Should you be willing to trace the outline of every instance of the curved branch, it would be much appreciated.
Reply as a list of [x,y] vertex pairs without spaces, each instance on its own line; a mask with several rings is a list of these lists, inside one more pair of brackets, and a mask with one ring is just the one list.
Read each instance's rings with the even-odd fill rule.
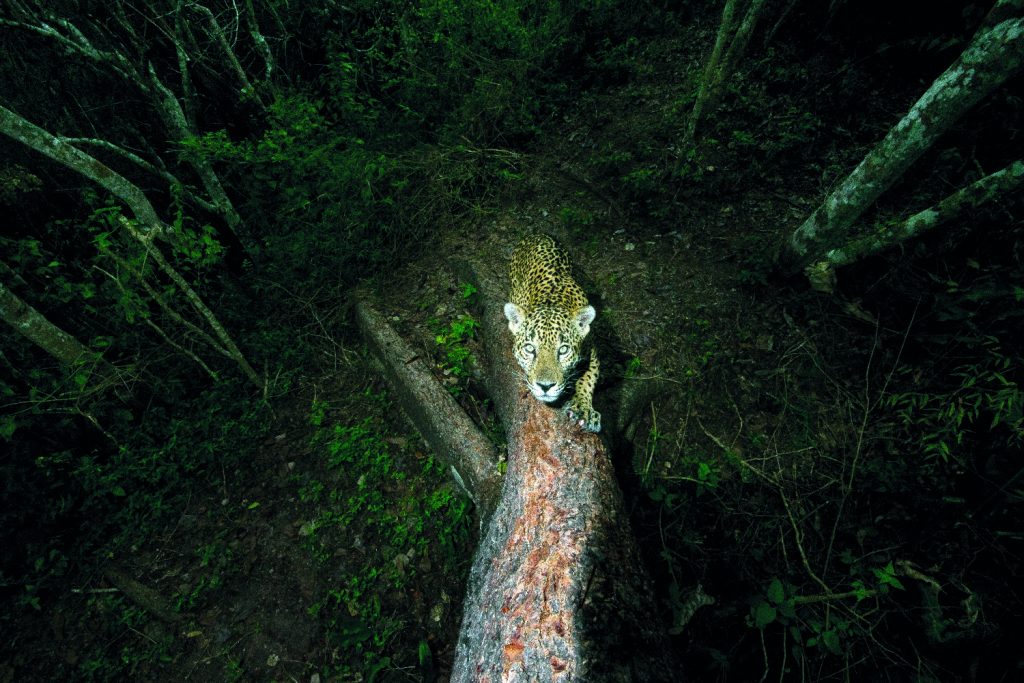
[[127,204],[142,225],[144,231],[163,235],[166,227],[145,195],[138,187],[90,155],[33,124],[7,108],[0,106],[0,132],[5,134],[96,182]]

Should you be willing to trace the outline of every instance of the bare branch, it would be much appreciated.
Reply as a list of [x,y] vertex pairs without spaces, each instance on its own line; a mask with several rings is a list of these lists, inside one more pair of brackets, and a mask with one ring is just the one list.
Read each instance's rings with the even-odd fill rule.
[[234,51],[228,42],[222,28],[213,13],[204,5],[196,3],[190,6],[206,19],[210,31],[226,57],[238,80],[242,87],[243,93],[254,93],[253,87],[239,61]]
[[140,222],[144,231],[160,234],[165,233],[165,226],[146,196],[139,188],[90,155],[66,143],[12,111],[0,105],[0,132],[5,134],[94,181],[125,202]]

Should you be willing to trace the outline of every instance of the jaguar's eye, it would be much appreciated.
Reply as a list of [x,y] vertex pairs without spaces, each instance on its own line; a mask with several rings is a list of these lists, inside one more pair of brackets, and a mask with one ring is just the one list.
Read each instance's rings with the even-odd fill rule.
[[536,349],[534,345],[530,343],[526,343],[523,347],[523,351],[528,354],[533,355],[535,354]]
[[568,345],[564,344],[558,348],[558,353],[561,357],[568,354],[570,349]]

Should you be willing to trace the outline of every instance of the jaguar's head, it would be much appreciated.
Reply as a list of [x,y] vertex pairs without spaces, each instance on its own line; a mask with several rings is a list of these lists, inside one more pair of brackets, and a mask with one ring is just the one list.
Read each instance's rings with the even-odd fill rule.
[[566,387],[571,384],[576,366],[581,361],[581,345],[596,315],[594,307],[587,305],[572,313],[553,306],[540,306],[528,313],[515,303],[507,303],[503,309],[514,339],[513,353],[524,371],[526,382],[534,397],[543,402],[553,402],[559,399]]

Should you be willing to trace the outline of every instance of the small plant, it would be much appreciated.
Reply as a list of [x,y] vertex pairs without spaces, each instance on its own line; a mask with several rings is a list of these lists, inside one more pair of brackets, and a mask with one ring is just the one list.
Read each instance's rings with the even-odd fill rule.
[[568,230],[575,234],[581,234],[585,233],[592,227],[595,222],[595,217],[593,213],[584,209],[571,206],[563,206],[559,212],[559,218]]
[[472,303],[478,290],[473,284],[466,282],[460,283],[460,290],[462,298],[468,303]]
[[417,461],[400,451],[405,438],[389,436],[372,417],[352,424],[319,425],[311,445],[322,454],[332,474],[328,482],[310,481],[300,488],[300,498],[319,506],[315,517],[303,525],[304,544],[315,560],[325,565],[333,562],[339,542],[350,542],[355,536],[365,551],[334,580],[331,588],[307,608],[310,615],[323,620],[326,638],[335,650],[331,670],[348,678],[357,674],[370,681],[392,663],[390,651],[405,626],[403,619],[385,607],[381,597],[419,590],[413,583],[423,566],[458,567],[469,530],[469,503],[446,482],[444,469],[430,457],[416,452]]
[[1024,393],[1012,375],[1019,370],[1017,362],[1003,353],[997,339],[988,337],[983,340],[984,356],[976,362],[959,366],[950,375],[958,384],[949,392],[906,392],[894,394],[888,398],[888,405],[895,409],[905,428],[919,435],[922,452],[927,456],[938,457],[945,461],[952,459],[962,464],[967,460],[968,441],[984,420],[988,423],[983,430],[1002,440],[1006,448],[1017,449],[1024,445]]
[[[467,314],[461,314],[445,326],[435,321],[435,342],[444,354],[444,360],[441,365],[441,369],[444,374],[452,377],[455,381],[449,385],[449,389],[455,396],[462,392],[470,375],[470,365],[473,361],[472,353],[467,344],[474,336],[478,323],[473,317]],[[464,295],[467,299],[475,293],[475,289],[470,285],[465,285],[473,291],[464,290]]]
[[691,348],[691,367],[686,370],[689,377],[697,374],[697,369],[707,367],[719,350],[718,340],[709,334],[711,324],[710,320],[702,318],[695,318],[690,320],[691,328],[685,339]]

